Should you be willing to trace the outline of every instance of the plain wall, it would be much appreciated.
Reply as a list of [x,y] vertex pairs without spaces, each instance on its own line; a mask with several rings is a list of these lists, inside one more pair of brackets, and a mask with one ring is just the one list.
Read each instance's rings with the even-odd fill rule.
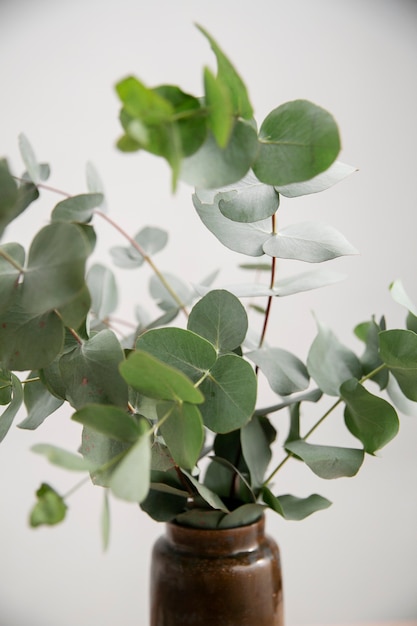
[[[280,214],[283,223],[318,217],[336,227],[361,251],[359,256],[333,261],[332,266],[348,274],[344,283],[275,302],[270,339],[304,358],[316,331],[313,313],[345,342],[358,349],[352,330],[357,323],[386,313],[388,325],[402,323],[406,312],[391,300],[387,285],[399,278],[417,303],[416,271],[417,3],[404,0],[224,0],[220,1],[164,0],[3,0],[0,4],[0,156],[7,156],[16,172],[24,170],[16,147],[19,132],[27,134],[40,160],[52,163],[51,185],[72,193],[85,192],[85,162],[91,159],[105,182],[110,214],[134,235],[142,226],[156,224],[170,231],[169,248],[157,257],[158,265],[194,283],[217,267],[222,269],[218,285],[236,279],[240,257],[222,248],[200,225],[190,202],[191,189],[182,184],[175,198],[170,195],[170,176],[165,164],[146,154],[122,155],[113,148],[119,133],[118,105],[112,85],[131,72],[152,86],[167,81],[197,94],[202,92],[201,67],[215,68],[215,57],[193,23],[205,25],[233,61],[247,83],[259,123],[272,108],[288,100],[304,97],[332,111],[340,126],[343,143],[342,160],[360,168],[353,176],[323,194],[281,203]],[[0,451],[0,626],[140,626],[148,624],[148,572],[152,542],[164,529],[134,506],[111,500],[112,532],[109,550],[103,555],[100,538],[101,490],[87,485],[71,496],[68,521],[52,529],[28,529],[27,516],[40,482],[47,481],[63,494],[75,484],[79,477],[52,467],[28,449],[38,441],[75,449],[81,430],[67,419],[71,411],[59,411],[33,433],[12,428]],[[333,501],[334,506],[299,523],[286,522],[272,513],[267,516],[268,529],[282,548],[287,626],[319,625],[417,618],[417,418],[402,417],[400,436],[374,458],[368,458],[357,478],[322,482],[301,465],[289,464],[280,476],[277,491],[307,495],[315,490]],[[41,200],[9,228],[3,241],[19,237],[28,242],[60,197],[45,191]],[[134,305],[148,303],[144,290],[150,273],[122,273],[124,305],[119,315],[129,315]],[[316,441],[340,444],[350,442],[337,415],[317,433]],[[122,242],[105,224],[97,224],[104,240],[97,257],[109,264],[108,246]],[[284,276],[300,269],[298,265],[283,261],[279,268]],[[286,419],[278,415],[275,425],[285,433]],[[265,403],[272,398],[265,388]]]

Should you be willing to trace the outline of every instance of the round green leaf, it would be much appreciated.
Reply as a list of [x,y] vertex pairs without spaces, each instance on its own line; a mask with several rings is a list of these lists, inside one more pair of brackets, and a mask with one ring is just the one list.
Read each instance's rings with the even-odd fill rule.
[[102,193],[89,193],[70,197],[58,203],[52,212],[51,219],[54,222],[67,222],[88,223],[92,218],[94,213],[94,209],[100,206],[105,198]]
[[37,527],[41,525],[54,525],[64,520],[66,513],[67,507],[62,497],[51,487],[47,484],[43,483],[36,493],[38,501],[33,508],[30,515],[30,525],[33,527]]
[[259,151],[253,169],[259,180],[268,184],[278,186],[308,180],[328,169],[335,160],[340,150],[340,142],[338,128],[332,116],[325,110],[310,102],[303,100],[297,100],[284,104],[273,110],[265,119],[261,126],[259,133]]
[[289,451],[305,462],[308,466],[315,474],[324,479],[335,479],[341,477],[352,477],[358,472],[363,462],[364,456],[364,451],[358,449],[309,444],[302,440],[288,442],[285,447]]
[[178,466],[192,471],[199,457],[204,441],[204,431],[202,418],[199,409],[194,405],[185,402],[181,403],[165,403],[165,402],[157,405],[158,416],[160,420],[168,414],[168,418],[163,420],[160,427],[160,431],[168,448],[170,453]]
[[406,397],[413,401],[417,401],[417,334],[410,330],[397,329],[393,330],[382,331],[379,335],[380,347],[380,355],[382,359],[396,379],[402,391]]
[[107,436],[117,440],[133,443],[137,440],[141,433],[140,427],[135,419],[125,411],[118,407],[110,405],[94,404],[88,404],[72,415],[71,419]]

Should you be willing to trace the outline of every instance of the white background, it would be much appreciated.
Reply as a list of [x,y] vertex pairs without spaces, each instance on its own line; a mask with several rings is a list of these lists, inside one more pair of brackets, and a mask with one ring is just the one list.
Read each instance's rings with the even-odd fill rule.
[[[281,203],[281,224],[315,217],[335,225],[360,251],[361,255],[332,262],[349,276],[339,285],[275,302],[270,339],[304,358],[316,330],[313,313],[355,349],[361,349],[351,330],[357,323],[386,313],[389,326],[403,322],[405,311],[391,300],[387,285],[399,277],[417,303],[416,272],[417,4],[409,0],[266,0],[248,1],[136,0],[3,0],[0,4],[0,150],[17,173],[23,171],[16,144],[19,132],[27,134],[41,160],[52,163],[52,185],[71,193],[85,192],[84,164],[91,159],[105,182],[111,215],[133,235],[144,225],[157,224],[170,230],[170,247],[155,259],[162,269],[173,271],[192,282],[221,267],[219,285],[235,277],[239,256],[227,252],[201,227],[190,202],[190,190],[183,185],[174,199],[169,193],[169,173],[164,163],[145,154],[121,155],[113,147],[119,131],[114,83],[131,72],[149,84],[176,83],[194,93],[201,93],[201,67],[216,68],[213,54],[193,23],[198,21],[210,31],[236,65],[249,87],[258,122],[274,107],[293,98],[307,98],[331,111],[340,125],[343,142],[342,160],[360,168],[352,177],[321,195]],[[0,626],[135,626],[148,624],[148,570],[152,543],[164,529],[135,507],[112,500],[112,537],[108,553],[102,554],[99,529],[101,490],[87,485],[71,497],[67,523],[52,529],[29,530],[26,519],[40,481],[47,481],[64,494],[79,478],[52,467],[28,450],[35,441],[49,442],[76,449],[80,430],[62,410],[34,433],[12,428],[0,451]],[[399,437],[375,458],[368,458],[358,477],[334,482],[319,481],[301,466],[288,464],[279,479],[277,491],[307,495],[315,490],[334,501],[333,507],[300,523],[286,522],[270,513],[267,527],[282,548],[287,626],[301,626],[417,618],[417,418],[403,417]],[[19,237],[28,243],[60,197],[44,192],[42,199],[7,231],[4,241]],[[123,273],[121,316],[130,313],[134,304],[147,302],[147,272]],[[316,442],[353,443],[343,432],[339,415],[317,432]],[[105,241],[97,253],[107,263],[109,245],[123,243],[106,225],[97,225]],[[283,276],[300,269],[296,264],[281,263]],[[275,425],[285,431],[285,418],[277,415]]]

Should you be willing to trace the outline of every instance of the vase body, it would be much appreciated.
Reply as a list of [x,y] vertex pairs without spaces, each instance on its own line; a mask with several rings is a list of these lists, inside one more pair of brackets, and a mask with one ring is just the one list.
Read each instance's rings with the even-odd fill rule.
[[282,580],[279,551],[276,543],[265,535],[264,528],[264,517],[249,526],[220,530],[210,530],[190,528],[167,523],[166,534],[155,542],[152,558],[151,581],[151,626],[283,626]]

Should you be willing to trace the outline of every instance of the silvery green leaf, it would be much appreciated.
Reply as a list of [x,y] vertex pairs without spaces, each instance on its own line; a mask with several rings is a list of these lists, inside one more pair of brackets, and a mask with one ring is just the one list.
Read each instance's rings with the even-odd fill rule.
[[87,188],[90,193],[99,193],[103,195],[103,199],[100,205],[101,210],[104,211],[108,208],[105,199],[105,192],[103,183],[99,174],[95,167],[91,162],[87,162],[86,166],[86,170]]
[[271,223],[270,219],[258,221],[254,223],[243,223],[235,222],[229,219],[222,214],[218,206],[201,201],[197,194],[193,194],[193,204],[200,218],[205,225],[217,238],[223,245],[235,251],[251,256],[261,256],[264,254],[263,245],[271,236]]
[[274,290],[275,294],[281,297],[290,295],[319,288],[333,284],[345,279],[346,275],[330,270],[321,268],[316,270],[298,274],[279,280],[275,283]]
[[41,172],[40,165],[37,160],[36,156],[32,147],[29,141],[25,135],[21,133],[18,138],[19,147],[21,155],[27,169],[27,172],[32,182],[36,185],[41,181]]
[[150,471],[151,459],[150,438],[145,431],[126,453],[113,472],[109,482],[109,486],[112,492],[117,498],[131,502],[140,502],[144,500],[148,493],[150,484]]
[[243,177],[240,181],[216,190],[202,190],[196,189],[195,193],[201,202],[211,204],[218,206],[222,214],[233,221],[246,223],[255,222],[272,216],[277,210],[279,206],[279,195],[272,186],[266,185],[258,180],[251,170],[247,175]]
[[307,369],[300,359],[291,353],[280,348],[262,348],[251,352],[245,355],[256,364],[264,374],[274,392],[280,395],[286,396],[296,392],[303,391],[309,386],[309,375]]
[[[165,311],[170,311],[173,309],[178,309],[179,305],[160,280],[154,273],[150,279],[149,287],[152,297],[156,300],[159,307]],[[165,273],[162,275],[184,305],[191,303],[195,296],[195,293],[193,289],[180,279],[169,273]]]
[[91,308],[96,317],[100,320],[104,320],[116,309],[118,302],[118,295],[115,277],[111,270],[100,264],[95,264],[89,269],[86,280],[92,299]]
[[[143,253],[149,256],[151,256],[163,249],[168,241],[168,235],[165,230],[155,227],[145,227],[135,235],[134,239]],[[144,255],[137,249],[131,245],[126,247],[120,246],[115,246],[109,250],[115,264],[120,267],[127,268],[133,268],[141,266],[144,261]]]
[[93,471],[94,465],[85,458],[56,446],[48,444],[39,443],[32,446],[31,450],[36,453],[45,456],[49,462],[57,466],[70,471],[79,471],[84,472]]
[[293,183],[286,185],[274,187],[281,194],[287,197],[296,197],[324,191],[353,173],[358,169],[336,160],[327,170],[308,180],[303,182]]
[[271,237],[264,243],[263,248],[264,252],[271,256],[282,258],[299,260],[314,263],[318,263],[339,257],[344,255],[357,254],[356,250],[346,239],[342,234],[332,227],[326,224],[318,222],[304,222],[287,226]]
[[417,403],[413,401],[408,399],[403,393],[395,377],[390,374],[388,381],[387,392],[391,400],[395,406],[402,414],[413,417],[417,417]]
[[399,304],[403,306],[415,316],[417,316],[417,308],[409,297],[405,289],[401,280],[396,280],[391,284],[389,289],[394,300]]
[[325,393],[331,396],[338,396],[341,385],[346,381],[353,378],[358,380],[362,374],[362,367],[360,361],[353,352],[342,344],[340,342],[331,330],[322,324],[318,324],[318,333],[310,348],[307,360],[307,367],[311,376]]

